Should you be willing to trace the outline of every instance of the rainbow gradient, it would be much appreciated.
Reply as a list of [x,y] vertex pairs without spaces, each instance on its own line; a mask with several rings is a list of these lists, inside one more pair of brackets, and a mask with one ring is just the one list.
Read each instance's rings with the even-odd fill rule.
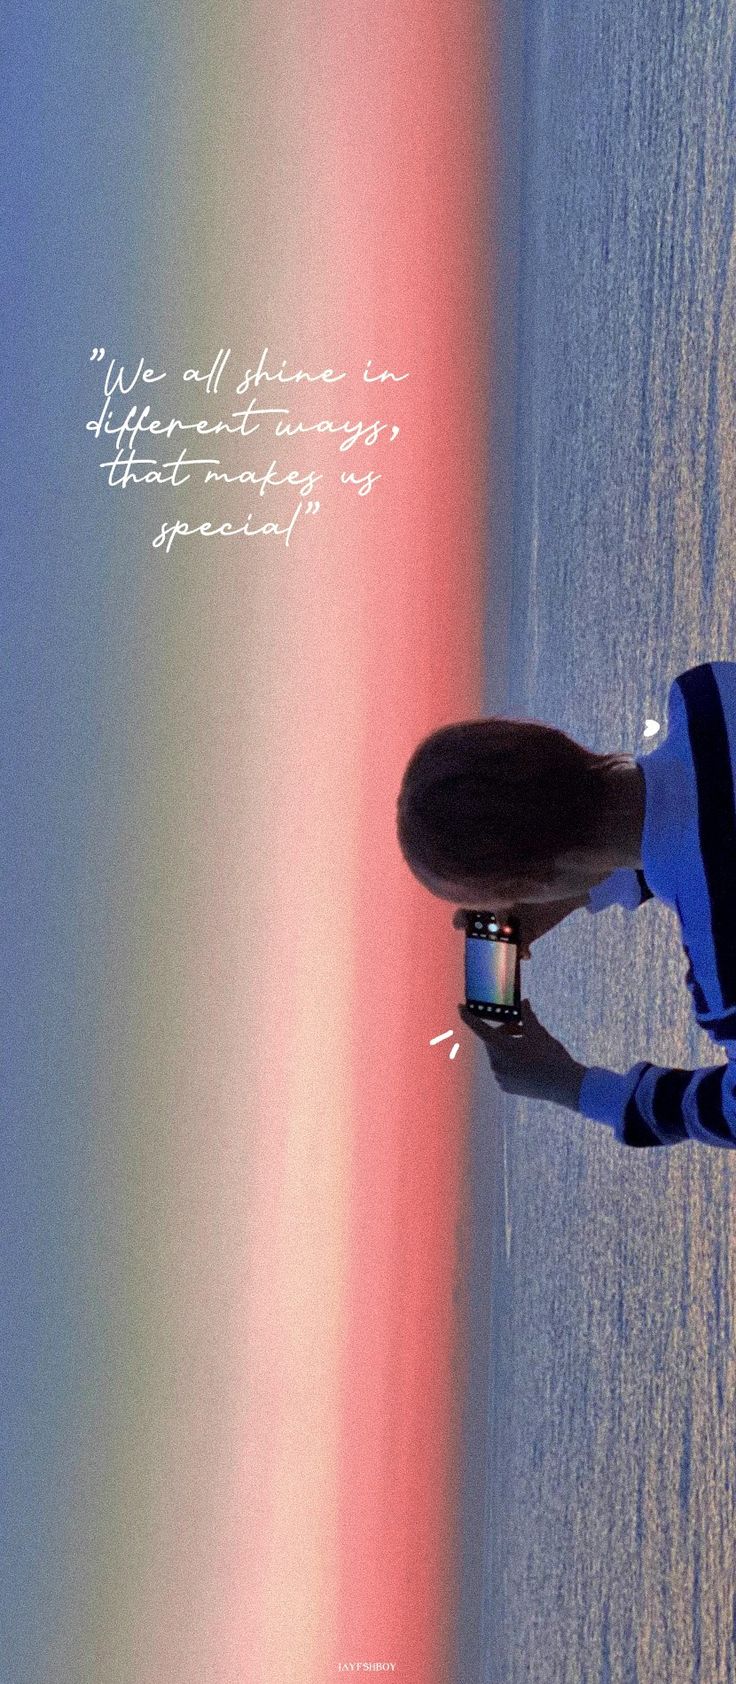
[[[5,623],[7,1040],[1,1259],[4,1280],[3,1499],[7,1536],[0,1676],[16,1684],[320,1684],[350,1662],[393,1662],[400,1684],[449,1684],[456,1656],[462,1431],[469,1334],[461,1262],[467,1235],[467,1122],[473,1063],[467,1034],[453,1063],[429,1038],[456,1020],[463,961],[449,906],[431,899],[406,870],[395,837],[395,798],[410,750],[434,726],[481,711],[491,465],[498,15],[468,0],[386,4],[108,5],[11,5],[7,18],[9,205]],[[334,440],[295,441],[287,461],[329,471],[319,514],[303,518],[289,549],[271,539],[186,539],[164,554],[150,540],[175,511],[243,518],[254,502],[244,487],[193,492],[106,486],[86,423],[100,405],[95,346],[126,365],[208,368],[222,346],[238,367],[349,368],[350,383],[300,396],[303,413],[355,412],[364,367],[410,374],[404,383],[363,389],[363,404],[400,428],[397,440],[338,456]],[[368,497],[335,488],[335,465],[383,475]],[[292,508],[288,493],[274,492],[269,514]]]

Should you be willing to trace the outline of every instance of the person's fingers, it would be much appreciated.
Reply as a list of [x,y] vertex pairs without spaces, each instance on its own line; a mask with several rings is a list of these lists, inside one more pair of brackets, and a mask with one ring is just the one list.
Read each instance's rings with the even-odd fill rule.
[[463,908],[458,908],[455,913],[452,919],[452,924],[455,929],[464,929],[465,913]]
[[502,1021],[485,1019],[470,1011],[464,1003],[458,1003],[458,1012],[463,1022],[481,1039],[486,1042],[496,1039],[505,1026]]
[[517,1047],[519,1043],[506,1036],[499,1036],[499,1041],[488,1042],[488,1062],[495,1076],[502,1081],[519,1072],[519,1056],[517,1056]]
[[506,1069],[507,1059],[507,1049],[502,1037],[498,1037],[496,1041],[488,1042],[488,1054],[491,1064],[495,1071]]
[[463,1003],[458,1003],[458,1012],[462,1020],[469,1028],[482,1037],[484,1037],[489,1028],[488,1022],[469,1010],[467,1006]]
[[460,1015],[482,1042],[487,1052],[492,1071],[495,1077],[503,1078],[509,1073],[513,1073],[517,1070],[519,1059],[519,1032],[514,1030],[514,1026],[500,1021],[485,1020],[477,1018],[463,1007],[459,1007]]
[[[494,1071],[497,1064],[508,1062],[515,1070],[520,1061],[527,1059],[529,1051],[528,1038],[525,1045],[525,1031],[529,1022],[525,1014],[521,1020],[508,1021],[484,1019],[471,1012],[464,1005],[458,1004],[458,1011],[462,1020],[484,1045],[488,1051]],[[534,1019],[532,1029],[538,1021]]]
[[467,1004],[460,1002],[457,1007],[459,1015],[466,1024],[477,1033],[484,1037],[492,1036],[494,1040],[501,1036],[512,1034],[517,1026],[515,1020],[485,1018],[470,1010]]

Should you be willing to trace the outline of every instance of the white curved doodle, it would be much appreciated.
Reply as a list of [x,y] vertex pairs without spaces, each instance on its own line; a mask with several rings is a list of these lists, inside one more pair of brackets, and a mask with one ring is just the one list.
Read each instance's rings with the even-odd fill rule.
[[[429,1043],[432,1046],[451,1037],[455,1032],[450,1029],[432,1038]],[[459,1050],[459,1042],[455,1041],[449,1053],[450,1060],[454,1058]]]

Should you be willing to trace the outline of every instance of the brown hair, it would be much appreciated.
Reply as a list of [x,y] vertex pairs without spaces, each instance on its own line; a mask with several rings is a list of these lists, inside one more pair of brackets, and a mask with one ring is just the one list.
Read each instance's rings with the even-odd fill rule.
[[414,875],[423,881],[423,873],[450,882],[493,879],[507,881],[538,872],[542,877],[554,858],[570,847],[596,847],[604,841],[601,795],[604,778],[621,754],[597,755],[556,727],[533,721],[491,717],[441,726],[418,744],[405,769],[397,802],[397,833],[401,850]]

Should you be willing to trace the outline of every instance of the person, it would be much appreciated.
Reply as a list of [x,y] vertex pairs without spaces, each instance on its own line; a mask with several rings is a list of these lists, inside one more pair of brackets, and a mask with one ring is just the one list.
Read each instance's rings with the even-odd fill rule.
[[726,1062],[700,1069],[664,1068],[642,1059],[624,1074],[579,1063],[537,1018],[526,998],[522,1004],[523,1035],[515,1036],[459,1007],[461,1018],[485,1044],[494,1075],[504,1091],[551,1101],[611,1127],[616,1140],[629,1148],[664,1147],[688,1141],[732,1149],[736,1143],[736,662],[716,661],[692,667],[674,679],[668,693],[666,738],[645,755],[596,754],[559,729],[539,722],[494,717],[441,726],[418,745],[405,768],[397,803],[397,835],[404,858],[417,879],[435,895],[469,908],[487,907],[519,918],[521,957],[529,958],[532,944],[579,908],[595,914],[612,903],[634,910],[654,897],[675,910],[687,965],[686,980],[696,1021],[726,1054]]

